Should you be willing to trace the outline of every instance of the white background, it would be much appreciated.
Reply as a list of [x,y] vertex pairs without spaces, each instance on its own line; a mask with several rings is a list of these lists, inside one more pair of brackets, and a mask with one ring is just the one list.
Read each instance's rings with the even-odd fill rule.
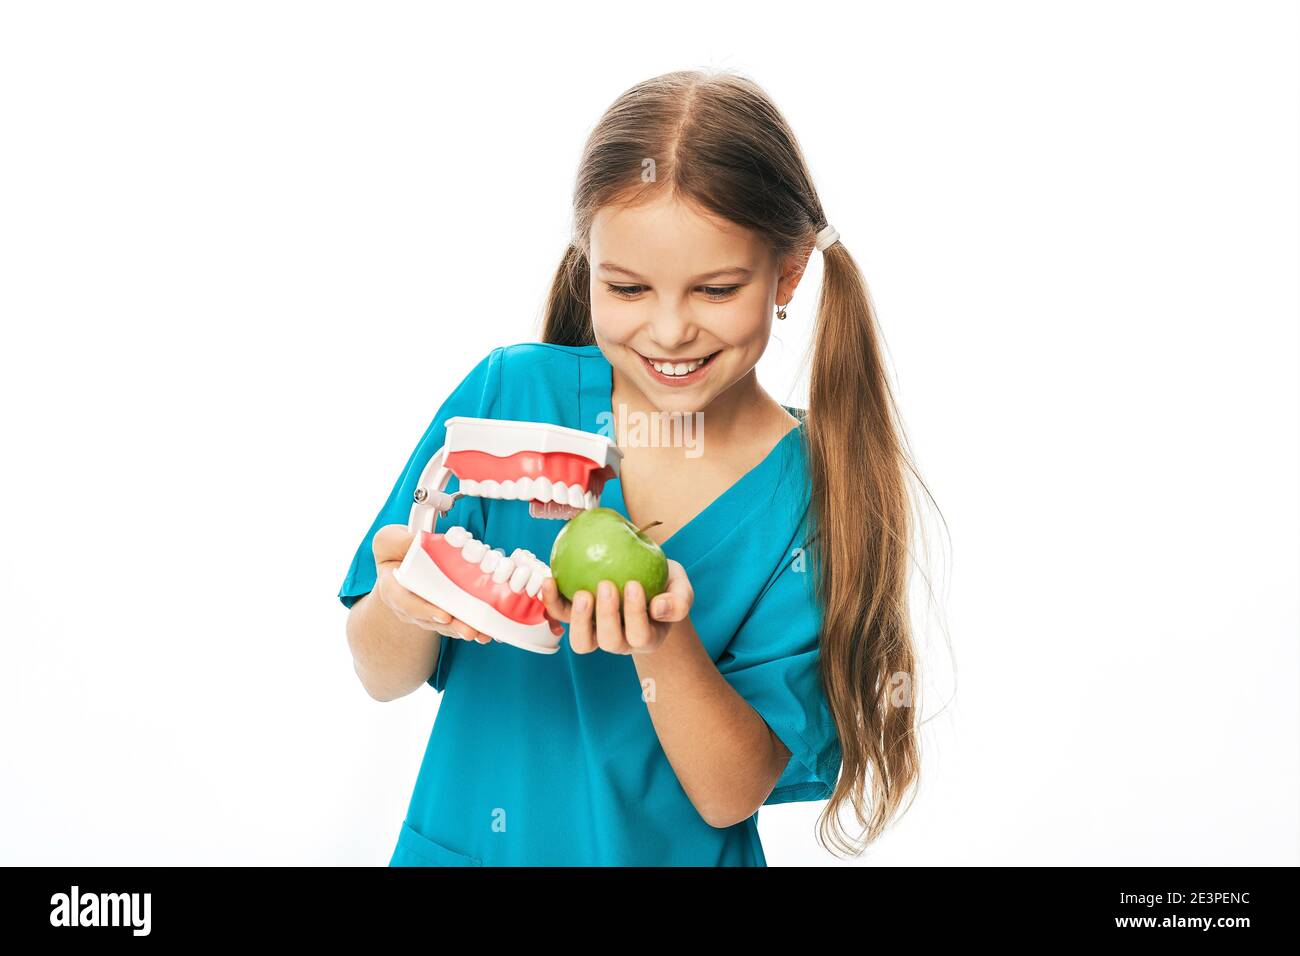
[[[799,134],[828,213],[871,283],[912,450],[946,522],[929,543],[935,605],[918,590],[917,623],[929,676],[923,783],[913,807],[857,864],[1297,864],[1298,844],[1297,573],[1298,27],[1296,3],[569,4],[498,9],[391,3],[12,3],[0,11],[0,290],[4,474],[0,548],[0,864],[387,864],[439,699],[430,687],[387,705],[370,700],[353,674],[337,592],[354,551],[444,394],[491,346],[536,338],[542,298],[568,236],[570,191],[583,138],[609,102],[634,82],[680,67],[733,67],[764,85]],[[795,404],[820,269],[817,257],[759,371],[772,394]],[[840,864],[812,840],[817,803],[765,808],[759,819],[769,864]]]

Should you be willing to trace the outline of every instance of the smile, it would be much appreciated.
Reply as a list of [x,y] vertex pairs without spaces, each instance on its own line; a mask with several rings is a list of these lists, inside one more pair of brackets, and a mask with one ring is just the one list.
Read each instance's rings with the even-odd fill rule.
[[704,377],[713,360],[721,351],[701,357],[677,359],[656,357],[652,358],[636,352],[643,365],[652,378],[664,384],[677,385],[693,383]]

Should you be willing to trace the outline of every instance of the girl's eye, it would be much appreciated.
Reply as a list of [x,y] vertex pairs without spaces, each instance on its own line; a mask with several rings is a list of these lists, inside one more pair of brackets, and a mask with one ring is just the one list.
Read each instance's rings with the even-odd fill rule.
[[[740,286],[701,286],[700,288],[709,299],[717,301],[724,300],[734,295],[738,290]],[[629,298],[635,297],[643,292],[645,288],[643,285],[617,285],[610,283],[606,283],[608,290],[613,294],[620,297]]]
[[731,297],[738,290],[739,286],[702,286],[701,288],[710,299],[719,300],[725,299]]
[[644,287],[639,285],[621,286],[607,283],[607,287],[611,293],[622,297],[629,298],[634,297],[642,291]]

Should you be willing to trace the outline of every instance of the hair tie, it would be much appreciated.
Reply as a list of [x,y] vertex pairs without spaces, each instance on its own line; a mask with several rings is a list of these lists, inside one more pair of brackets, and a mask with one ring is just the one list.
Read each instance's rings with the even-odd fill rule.
[[828,223],[824,228],[817,233],[816,240],[816,247],[819,251],[823,251],[830,246],[839,241],[840,236],[837,230]]

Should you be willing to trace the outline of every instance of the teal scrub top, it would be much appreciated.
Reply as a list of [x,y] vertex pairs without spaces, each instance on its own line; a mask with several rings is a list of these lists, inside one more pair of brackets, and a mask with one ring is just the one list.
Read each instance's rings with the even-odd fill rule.
[[[680,866],[766,866],[755,815],[730,827],[714,828],[700,816],[679,782],[657,737],[632,657],[600,651],[575,655],[567,643],[567,625],[558,652],[546,656],[497,642],[482,645],[441,636],[437,665],[427,682],[443,695],[389,866]],[[682,563],[696,593],[690,619],[719,671],[793,754],[764,805],[828,799],[842,767],[839,740],[818,676],[820,613],[813,591],[811,555],[805,554],[809,487],[801,410],[789,409],[800,420],[758,464],[661,545],[667,556]],[[440,407],[356,551],[338,597],[348,608],[377,581],[371,541],[379,526],[407,523],[415,487],[426,463],[443,444],[447,418],[465,416],[545,422],[613,436],[612,368],[598,347],[524,343],[494,349],[477,364]],[[439,532],[458,524],[505,553],[523,547],[546,560],[563,521],[530,518],[527,502],[463,496],[436,525]],[[606,483],[600,504],[626,514],[620,479]]]

